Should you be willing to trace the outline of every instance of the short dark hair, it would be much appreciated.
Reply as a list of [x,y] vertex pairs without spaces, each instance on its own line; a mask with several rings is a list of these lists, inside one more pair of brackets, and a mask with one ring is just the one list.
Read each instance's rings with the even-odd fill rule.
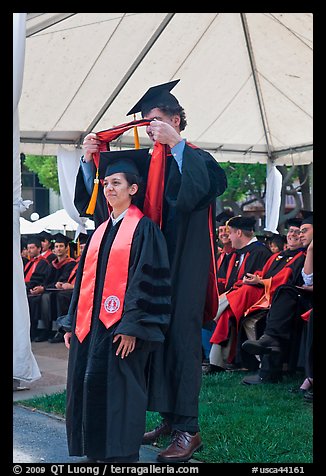
[[132,200],[131,201],[137,205],[137,203],[145,197],[143,197],[144,193],[144,185],[142,177],[136,174],[129,173],[123,172],[123,174],[125,177],[129,185],[130,186],[136,183],[138,187],[138,191],[132,196]]
[[[156,107],[162,111],[162,112],[170,117],[171,117],[175,115],[179,115],[180,119],[180,131],[182,131],[186,128],[187,124],[186,116],[185,113],[184,109],[180,106],[173,107],[167,106],[163,104],[158,104]],[[142,109],[142,117],[146,116],[153,108],[149,109],[151,110]]]

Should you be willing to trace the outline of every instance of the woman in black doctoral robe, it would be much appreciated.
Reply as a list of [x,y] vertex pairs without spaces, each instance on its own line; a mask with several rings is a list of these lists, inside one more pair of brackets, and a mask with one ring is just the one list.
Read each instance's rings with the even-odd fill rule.
[[[101,153],[100,174],[104,177],[104,193],[113,210],[110,218],[96,229],[83,252],[77,274],[76,282],[68,315],[58,320],[66,331],[65,340],[70,347],[68,368],[66,420],[69,455],[86,456],[97,461],[128,462],[137,461],[145,427],[147,400],[147,368],[151,351],[161,345],[170,319],[170,284],[168,255],[164,237],[158,226],[145,216],[131,201],[138,188],[139,163],[143,162],[147,168],[148,149]],[[101,169],[104,159],[110,160],[104,174]]]

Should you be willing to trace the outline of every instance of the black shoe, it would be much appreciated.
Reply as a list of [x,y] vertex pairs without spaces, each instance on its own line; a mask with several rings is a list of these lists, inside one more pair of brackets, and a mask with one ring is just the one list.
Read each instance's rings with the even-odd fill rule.
[[36,338],[35,336],[34,342],[43,342],[48,340],[50,336],[50,332],[47,330],[41,330],[38,336]]
[[258,355],[269,354],[273,352],[281,352],[280,344],[278,340],[270,336],[264,334],[257,340],[246,340],[242,345],[242,349],[250,354],[254,355]]
[[310,389],[306,391],[304,395],[304,400],[311,403],[313,402],[313,389]]
[[278,383],[283,379],[280,377],[262,377],[257,373],[258,374],[250,375],[242,379],[241,383],[245,385],[256,385],[268,383]]
[[64,342],[64,337],[62,333],[58,331],[51,339],[48,339],[48,342],[51,343],[59,343]]
[[213,364],[209,364],[208,366],[202,367],[202,373],[206,375],[211,375],[217,373],[223,372],[227,369],[222,368],[224,367],[217,366]]

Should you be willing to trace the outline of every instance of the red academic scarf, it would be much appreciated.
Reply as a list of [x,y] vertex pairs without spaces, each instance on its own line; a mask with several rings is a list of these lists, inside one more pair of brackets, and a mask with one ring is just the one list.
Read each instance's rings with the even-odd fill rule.
[[[104,324],[107,329],[120,320],[124,304],[124,300],[128,278],[130,251],[134,233],[137,226],[140,220],[144,215],[136,206],[131,205],[123,219],[111,248],[107,265],[101,302],[99,318]],[[80,293],[77,310],[76,325],[75,333],[79,341],[82,342],[90,330],[94,296],[96,271],[100,246],[110,218],[96,229],[92,235],[85,259],[80,289]]]
[[73,258],[67,257],[60,261],[59,262],[58,258],[54,259],[51,263],[52,266],[57,269],[60,269],[65,265],[71,262],[75,262],[75,260]]
[[[153,151],[151,158],[148,175],[146,190],[143,210],[145,215],[151,219],[161,227],[162,223],[163,198],[164,186],[164,179],[167,150],[167,146],[159,143],[160,142],[155,142]],[[109,143],[120,136],[120,135],[134,127],[145,126],[149,125],[151,121],[147,120],[137,120],[122,124],[110,129],[98,132],[96,134],[101,143],[99,147],[99,152],[93,155],[93,159],[96,167],[99,168],[100,152],[109,150]]]
[[76,279],[76,275],[78,267],[79,262],[80,260],[80,256],[78,256],[76,260],[75,259],[76,263],[69,276],[67,282],[70,284],[74,284]]
[[[162,228],[162,221],[163,203],[166,157],[169,151],[169,146],[155,142],[149,168],[143,210],[145,215],[151,219]],[[218,294],[216,272],[216,265],[213,241],[215,239],[213,235],[211,215],[212,211],[210,206],[209,215],[209,223],[210,241],[212,252],[205,310],[204,315],[204,321],[213,319],[217,312],[218,300]],[[93,159],[96,167],[99,168],[100,152],[109,150],[109,143],[131,128],[149,125],[151,121],[147,120],[136,120],[128,123],[121,124],[113,128],[95,133],[101,142],[99,152],[93,155]],[[195,149],[198,147],[188,142],[186,143],[191,147]]]
[[32,276],[36,269],[37,265],[40,261],[45,259],[42,255],[38,255],[40,256],[35,257],[28,262],[25,266],[24,269],[24,273],[26,273],[24,279],[25,283],[29,283]]

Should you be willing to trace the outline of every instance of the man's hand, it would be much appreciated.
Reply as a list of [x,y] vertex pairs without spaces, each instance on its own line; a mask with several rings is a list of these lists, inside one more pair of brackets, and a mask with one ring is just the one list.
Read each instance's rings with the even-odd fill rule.
[[67,283],[62,283],[62,289],[65,290],[69,290],[74,288],[74,285],[70,283],[66,282]]
[[150,124],[150,128],[149,133],[153,140],[158,142],[162,144],[166,144],[170,146],[170,148],[174,147],[175,145],[183,140],[176,130],[169,124],[158,120],[153,120]]
[[250,273],[245,273],[247,274],[243,276],[243,283],[246,284],[254,284],[256,285],[261,283],[261,278],[257,275]]
[[118,339],[121,338],[121,340],[117,350],[116,353],[117,357],[121,351],[121,358],[127,357],[135,348],[136,341],[136,337],[124,335],[122,334],[118,334],[114,336],[113,343],[117,342]]
[[100,142],[97,138],[97,135],[94,133],[90,133],[84,138],[83,145],[83,153],[85,162],[88,162],[92,160],[92,154],[95,153],[99,152],[99,148]]
[[34,288],[30,289],[30,293],[31,295],[35,295],[42,294],[44,291],[44,287],[42,286],[35,286]]

